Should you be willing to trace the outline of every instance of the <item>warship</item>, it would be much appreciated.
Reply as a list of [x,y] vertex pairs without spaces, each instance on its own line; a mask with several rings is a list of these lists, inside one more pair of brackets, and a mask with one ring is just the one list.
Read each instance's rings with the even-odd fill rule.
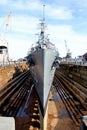
[[29,52],[28,51],[28,55],[27,58],[30,65],[30,69],[35,81],[35,87],[38,97],[40,104],[41,111],[43,116],[45,115],[46,107],[47,107],[47,103],[49,96],[50,91],[56,68],[59,66],[59,54],[57,49],[54,44],[52,44],[48,38],[48,34],[47,36],[45,32],[46,27],[44,15],[43,18],[40,23],[40,32],[38,36],[38,41],[34,44],[32,46]]

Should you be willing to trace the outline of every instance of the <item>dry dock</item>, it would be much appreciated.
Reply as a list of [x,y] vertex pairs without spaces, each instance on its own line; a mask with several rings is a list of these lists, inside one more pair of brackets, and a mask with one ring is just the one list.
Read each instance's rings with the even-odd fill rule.
[[[83,116],[87,114],[87,67],[85,66],[67,65],[61,64],[59,69],[56,71],[55,76],[53,82],[53,86],[50,92],[47,109],[46,115],[44,121],[44,125],[43,130],[80,130],[81,121]],[[32,90],[33,83],[32,76],[31,78],[30,72],[25,71],[24,73],[24,70],[28,70],[27,66],[23,64],[22,64],[18,66],[13,66],[2,68],[0,71],[1,75],[0,76],[1,83],[2,83],[0,87],[0,115],[3,116],[7,116],[7,117],[11,116],[15,118],[15,122],[16,126],[15,125],[15,130],[41,130],[40,114],[39,112],[38,99],[35,93],[35,89],[33,88]],[[14,76],[16,76],[16,80],[12,80]],[[11,79],[12,84],[8,85]],[[7,84],[8,86],[6,88],[6,82],[8,82]],[[28,73],[28,77],[27,78],[27,73]],[[26,74],[26,78],[25,80],[25,76]]]

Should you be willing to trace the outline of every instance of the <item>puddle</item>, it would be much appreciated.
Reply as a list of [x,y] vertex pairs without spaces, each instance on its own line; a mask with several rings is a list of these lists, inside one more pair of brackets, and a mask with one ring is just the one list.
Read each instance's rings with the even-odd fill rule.
[[61,111],[61,113],[58,117],[60,118],[64,118],[69,117],[70,119],[70,117],[66,109],[67,108],[63,108]]
[[60,101],[60,98],[57,92],[56,92],[54,96],[53,95],[53,100],[56,102]]

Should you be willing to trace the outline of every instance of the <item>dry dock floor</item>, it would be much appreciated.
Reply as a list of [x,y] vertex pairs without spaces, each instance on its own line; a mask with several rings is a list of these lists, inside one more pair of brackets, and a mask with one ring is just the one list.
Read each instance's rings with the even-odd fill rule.
[[[51,90],[49,99],[48,104],[48,109],[46,118],[48,118],[45,121],[46,126],[47,124],[47,129],[45,126],[44,130],[80,130],[80,128],[76,126],[70,117],[60,97],[57,92],[56,92],[54,88],[51,89],[53,90]],[[17,118],[16,121],[16,130],[42,130],[39,128],[40,122],[36,122],[39,120],[32,120],[32,122],[31,122],[29,117],[25,118],[27,117],[23,118],[25,117],[19,117],[21,118]],[[32,112],[29,110],[34,110],[31,108],[26,109],[28,110],[28,114],[31,115],[32,115]],[[33,114],[35,114],[34,112]],[[33,127],[34,125],[34,129]]]
[[48,103],[48,117],[47,126],[47,130],[80,130],[80,128],[75,126],[74,122],[73,122],[68,113],[60,97],[57,92],[56,92],[54,88],[53,87],[50,93],[50,97]]

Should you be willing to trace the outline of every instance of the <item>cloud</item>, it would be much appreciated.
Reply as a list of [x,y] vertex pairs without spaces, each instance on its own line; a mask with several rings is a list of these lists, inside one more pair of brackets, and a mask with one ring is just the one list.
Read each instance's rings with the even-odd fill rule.
[[[4,9],[6,10],[8,6],[9,8],[9,9],[14,11],[18,11],[18,13],[22,14],[23,12],[24,11],[35,11],[34,14],[39,13],[37,14],[41,13],[41,12],[43,9],[42,4],[43,6],[43,2],[42,2],[39,0],[29,0],[29,1],[27,0],[23,1],[25,0],[20,0],[16,1],[12,0],[2,0],[4,1],[0,3],[1,4],[7,7]],[[64,6],[64,5],[59,7],[52,5],[48,3],[47,2],[45,9],[46,11],[46,15],[52,18],[59,19],[71,19],[72,17],[72,12],[69,8],[68,10],[68,7]],[[32,12],[30,13],[33,14]]]
[[12,20],[12,30],[17,33],[23,33],[34,34],[36,29],[36,24],[38,23],[38,19],[34,17],[23,15],[25,16],[21,15],[22,16],[17,15],[13,17]]
[[[87,33],[85,30],[84,36],[80,29],[84,27],[85,29],[87,25],[86,19],[86,11],[87,4],[86,0],[81,1],[77,0],[72,0],[74,1],[68,0],[63,0],[59,1],[54,0],[52,4],[49,2],[48,4],[46,1],[45,14],[47,19],[48,27],[47,34],[50,34],[49,37],[51,41],[55,44],[59,51],[61,57],[65,56],[66,52],[66,50],[64,40],[68,41],[67,42],[67,44],[72,53],[73,57],[78,56],[76,55],[84,54],[87,50],[86,51],[87,45],[87,39],[86,37]],[[11,10],[12,8],[11,27],[12,28],[11,32],[8,32],[9,45],[9,49],[10,57],[18,58],[26,56],[27,52],[33,42],[37,41],[37,37],[33,35],[37,32],[38,32],[37,27],[39,20],[43,13],[42,14],[43,7],[42,9],[43,2],[39,0],[15,0],[4,0],[1,2],[0,0],[0,6],[2,3],[4,10],[6,10],[5,14],[3,14],[3,8],[2,11],[3,16],[1,17],[0,18],[0,22],[1,24],[4,20],[4,17],[6,13],[9,9]],[[85,14],[84,12],[85,10]]]
[[87,5],[87,0],[82,0],[84,1],[78,0],[72,0],[74,1],[70,0],[60,0],[62,1],[55,0],[55,3],[53,0],[54,5],[60,6],[63,5],[70,7],[74,7],[72,8],[76,7],[80,7],[78,8],[82,7],[86,7]]
[[[58,50],[61,57],[64,57],[66,55],[66,51],[65,44],[64,40],[66,40],[68,48],[69,48],[72,53],[72,56],[75,57],[79,55],[81,55],[85,53],[87,48],[87,37],[85,36],[80,35],[75,33],[69,25],[69,27],[67,26],[59,27],[60,26],[56,27],[58,26],[54,27],[49,27],[49,29],[48,29],[50,34],[49,37],[50,41],[53,43],[54,43]],[[14,38],[10,37],[12,38],[9,37],[9,49],[10,57],[16,58],[17,59],[21,57],[25,57],[27,54],[29,49],[33,43],[37,41],[36,37],[34,35],[32,39],[32,37],[20,38],[19,39],[15,37]],[[64,27],[66,28],[64,29],[63,27]],[[59,30],[56,29],[61,29]],[[15,57],[14,55],[15,53]]]
[[65,44],[64,40],[66,40],[68,48],[71,50],[72,54],[73,57],[77,57],[76,56],[84,54],[87,50],[86,51],[87,45],[87,36],[85,35],[79,34],[81,33],[77,33],[72,29],[74,28],[70,25],[49,25],[48,28],[48,33],[50,33],[50,36],[49,37],[54,44],[55,44],[59,51],[60,55],[60,56],[64,57],[66,55],[66,51]]
[[4,1],[0,1],[0,5],[5,5],[3,6],[10,7],[12,10],[14,8],[16,10],[38,10],[42,9],[40,8],[42,4],[41,3],[39,0],[24,0],[26,1],[22,0],[2,0]]
[[30,38],[32,37],[24,38],[19,38],[19,39],[15,37],[11,36],[13,37],[8,37],[9,41],[8,39],[9,53],[10,60],[11,59],[16,59],[16,60],[20,58],[22,58],[26,56],[27,56],[29,49],[30,48],[31,48],[32,43],[33,45],[34,39]]
[[63,19],[61,20],[72,19],[73,18],[72,14],[72,10],[71,10],[64,6],[58,7],[60,8],[50,5],[52,6],[48,5],[46,11],[47,16],[51,17],[53,19]]
[[[72,53],[72,56],[75,57],[81,54],[84,54],[86,51],[87,45],[86,41],[87,41],[86,35],[83,35],[79,33],[77,33],[73,30],[73,26],[71,25],[62,24],[64,25],[59,24],[61,25],[48,24],[48,29],[46,30],[47,34],[51,34],[49,35],[50,41],[54,43],[58,49],[61,57],[64,57],[66,54],[65,42],[63,41],[66,40],[67,42],[67,44]],[[28,16],[20,16],[20,17],[16,15],[17,16],[13,17],[13,22],[14,20],[13,25],[14,23],[13,28],[13,32],[16,32],[16,35],[10,37],[14,37],[12,38],[9,37],[10,40],[11,38],[11,40],[9,44],[11,49],[12,47],[13,49],[13,51],[10,49],[10,56],[14,56],[15,51],[16,49],[16,54],[15,54],[16,56],[14,57],[20,57],[18,58],[26,56],[27,53],[29,48],[32,46],[30,45],[37,41],[37,39],[35,35],[34,35],[37,31],[37,27],[38,19],[34,17]],[[14,45],[15,46],[15,50],[14,47]],[[20,49],[21,51],[21,52],[19,51]],[[24,53],[21,53],[22,52]]]
[[8,0],[0,0],[0,4],[3,5],[7,4],[8,2]]

